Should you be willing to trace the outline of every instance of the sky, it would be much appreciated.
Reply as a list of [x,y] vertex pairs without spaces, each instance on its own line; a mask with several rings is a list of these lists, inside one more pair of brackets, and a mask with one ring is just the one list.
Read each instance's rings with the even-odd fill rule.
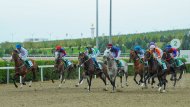
[[[66,39],[70,38],[91,37],[91,31],[90,29],[92,24],[96,25],[96,0],[0,0],[0,42],[6,42],[4,41],[15,42],[21,42],[28,38],[46,38],[52,40]],[[189,14],[190,6],[190,0],[112,0],[112,31],[113,35],[122,34],[126,34],[146,32],[154,31],[167,30],[177,29],[190,28],[190,12]],[[109,0],[99,0],[99,35],[109,35]]]

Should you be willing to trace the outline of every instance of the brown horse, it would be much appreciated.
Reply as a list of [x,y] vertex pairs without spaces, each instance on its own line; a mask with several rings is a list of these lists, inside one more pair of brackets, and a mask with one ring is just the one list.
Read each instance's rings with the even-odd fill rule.
[[[173,86],[175,87],[177,79],[179,81],[182,77],[182,75],[185,69],[186,72],[187,70],[186,65],[183,61],[183,64],[181,66],[177,67],[174,60],[172,59],[170,53],[169,53],[165,51],[163,53],[162,59],[165,60],[170,67],[169,71],[168,69],[168,74],[172,74],[170,80],[173,81],[174,81],[174,85]],[[178,78],[177,77],[177,72],[179,72],[179,74],[180,74]]]
[[53,84],[54,82],[54,78],[52,78],[56,76],[56,74],[59,74],[60,82],[59,87],[60,89],[63,82],[63,80],[65,84],[65,73],[67,72],[68,73],[66,78],[68,78],[70,74],[76,67],[76,65],[75,64],[71,64],[66,67],[65,64],[65,63],[62,58],[61,54],[58,52],[56,52],[55,58],[56,56],[54,67],[54,71],[52,72],[51,79]]
[[36,71],[39,71],[38,65],[37,64],[34,60],[30,59],[32,61],[33,65],[31,68],[27,68],[27,67],[24,62],[19,56],[19,52],[17,50],[13,50],[12,55],[12,59],[10,60],[14,61],[15,65],[15,73],[13,79],[14,84],[17,89],[18,87],[16,83],[16,79],[20,76],[22,76],[22,80],[21,87],[22,89],[22,85],[26,85],[25,80],[27,72],[28,73],[31,71],[33,73],[33,77],[29,84],[29,88],[30,86],[31,88],[32,80],[35,80],[36,76]]
[[[146,75],[144,82],[146,87],[146,81],[150,78],[152,78],[152,82],[151,84],[152,86],[154,82],[154,78],[157,77],[158,77],[159,83],[158,85],[159,87],[158,91],[166,92],[165,91],[167,79],[166,81],[166,77],[168,69],[167,70],[167,71],[162,71],[162,69],[158,62],[153,56],[153,55],[150,51],[146,51],[145,54],[145,59],[144,57],[145,61],[149,62],[148,63],[148,72],[147,77]],[[164,85],[164,89],[162,90],[161,90],[163,85]],[[167,68],[171,68],[168,66],[167,64]],[[143,85],[144,87],[144,84]]]
[[[83,51],[81,54],[80,52],[78,57],[79,63],[79,67],[82,66],[83,66],[84,70],[83,74],[79,82],[80,83],[75,86],[78,86],[79,85],[82,80],[83,80],[84,76],[87,76],[88,87],[88,91],[90,91],[91,87],[92,76],[94,75],[98,75],[102,80],[104,82],[105,86],[107,85],[106,82],[106,77],[108,77],[106,65],[102,63],[99,64],[103,67],[102,68],[101,70],[97,70],[91,57],[90,59]],[[107,91],[107,86],[106,89]]]
[[[134,70],[135,72],[134,77],[134,81],[137,83],[135,84],[141,85],[139,84],[143,83],[144,73],[144,64],[140,62],[140,59],[134,50],[131,50],[130,53],[130,63],[132,59],[134,63]],[[140,76],[140,80],[138,83],[136,79],[137,74],[141,75]]]

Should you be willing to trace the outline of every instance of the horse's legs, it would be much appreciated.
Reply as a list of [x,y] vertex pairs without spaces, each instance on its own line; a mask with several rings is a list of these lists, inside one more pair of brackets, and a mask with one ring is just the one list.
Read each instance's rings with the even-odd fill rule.
[[136,79],[137,73],[135,72],[134,76],[134,80],[136,83],[136,84],[140,85],[139,84]]
[[90,91],[92,78],[92,75],[88,76],[87,80],[88,84],[88,91]]
[[178,79],[176,80],[179,81],[181,79],[185,68],[185,65],[182,65],[179,70],[180,71],[180,75]]
[[99,75],[100,75],[100,77],[104,83],[105,85],[105,91],[107,91],[107,87],[106,78],[105,74],[101,72]]
[[151,77],[150,73],[147,73],[145,77],[144,75],[144,84],[143,82],[141,86],[144,87],[144,85],[147,87],[146,81],[149,80],[150,76]]
[[72,69],[73,71],[73,66],[69,65],[71,66],[68,66],[67,75],[66,79],[67,77],[67,80],[70,76]]
[[154,88],[155,79],[154,81],[154,78],[158,75],[156,74],[151,74],[153,75],[149,78],[152,78],[151,85],[152,88]]
[[120,84],[121,88],[123,88],[122,83],[122,75],[118,76],[120,77]]
[[177,77],[176,79],[177,74],[176,70],[172,67],[170,67],[171,73],[172,71],[172,75],[170,79],[170,80],[174,81],[173,87],[174,86],[175,88]]
[[162,78],[161,80],[160,76],[158,76],[159,84],[159,86],[158,91],[161,92],[162,86]]
[[140,73],[140,77],[139,86],[142,82],[143,84],[143,76],[144,78],[143,73]]
[[52,77],[54,77],[56,73],[55,69],[53,72],[52,70],[51,77],[52,83],[54,83],[54,78]]
[[126,86],[128,86],[127,82],[128,76],[128,72],[125,72],[126,84]]
[[77,87],[82,84],[85,76],[85,72],[83,72],[78,83],[75,85]]
[[61,88],[62,82],[63,84],[64,76],[64,72],[63,70],[60,74],[60,81],[59,88]]
[[13,78],[13,82],[16,88],[18,88],[17,84],[16,83],[16,77],[17,79],[19,75],[20,74],[16,73]]
[[115,92],[116,84],[115,86],[116,77],[116,75],[113,79],[113,91],[111,92]]
[[29,83],[29,87],[31,87],[32,83],[32,80],[33,82],[36,78],[36,70],[34,69],[32,69],[32,72],[33,76]]

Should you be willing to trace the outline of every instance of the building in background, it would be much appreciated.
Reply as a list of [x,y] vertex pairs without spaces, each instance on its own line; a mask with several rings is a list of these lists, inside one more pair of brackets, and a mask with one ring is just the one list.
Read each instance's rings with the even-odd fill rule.
[[23,41],[25,42],[35,42],[48,41],[48,39],[46,38],[28,38]]

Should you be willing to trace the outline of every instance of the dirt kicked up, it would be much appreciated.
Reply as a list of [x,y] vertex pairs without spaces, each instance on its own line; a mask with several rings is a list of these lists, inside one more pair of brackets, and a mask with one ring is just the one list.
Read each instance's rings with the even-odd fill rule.
[[[134,81],[133,82],[133,77],[129,77],[129,86],[125,86],[124,88],[118,87],[116,93],[111,93],[111,86],[109,86],[109,91],[103,91],[104,86],[103,82],[99,79],[92,79],[92,88],[90,93],[84,88],[88,86],[86,82],[78,87],[74,87],[78,80],[67,80],[65,84],[62,85],[62,88],[58,88],[59,83],[57,80],[54,84],[49,81],[47,82],[36,82],[32,84],[32,87],[24,86],[21,90],[20,88],[16,89],[13,84],[5,85],[0,84],[0,107],[190,107],[190,74],[184,74],[183,80],[178,81],[175,88],[172,87],[173,82],[169,81],[167,86],[166,93],[161,93],[157,91],[157,88],[151,88],[150,85],[148,89],[144,89],[142,90],[140,86],[136,85]],[[119,78],[117,78],[117,84],[119,84]]]

